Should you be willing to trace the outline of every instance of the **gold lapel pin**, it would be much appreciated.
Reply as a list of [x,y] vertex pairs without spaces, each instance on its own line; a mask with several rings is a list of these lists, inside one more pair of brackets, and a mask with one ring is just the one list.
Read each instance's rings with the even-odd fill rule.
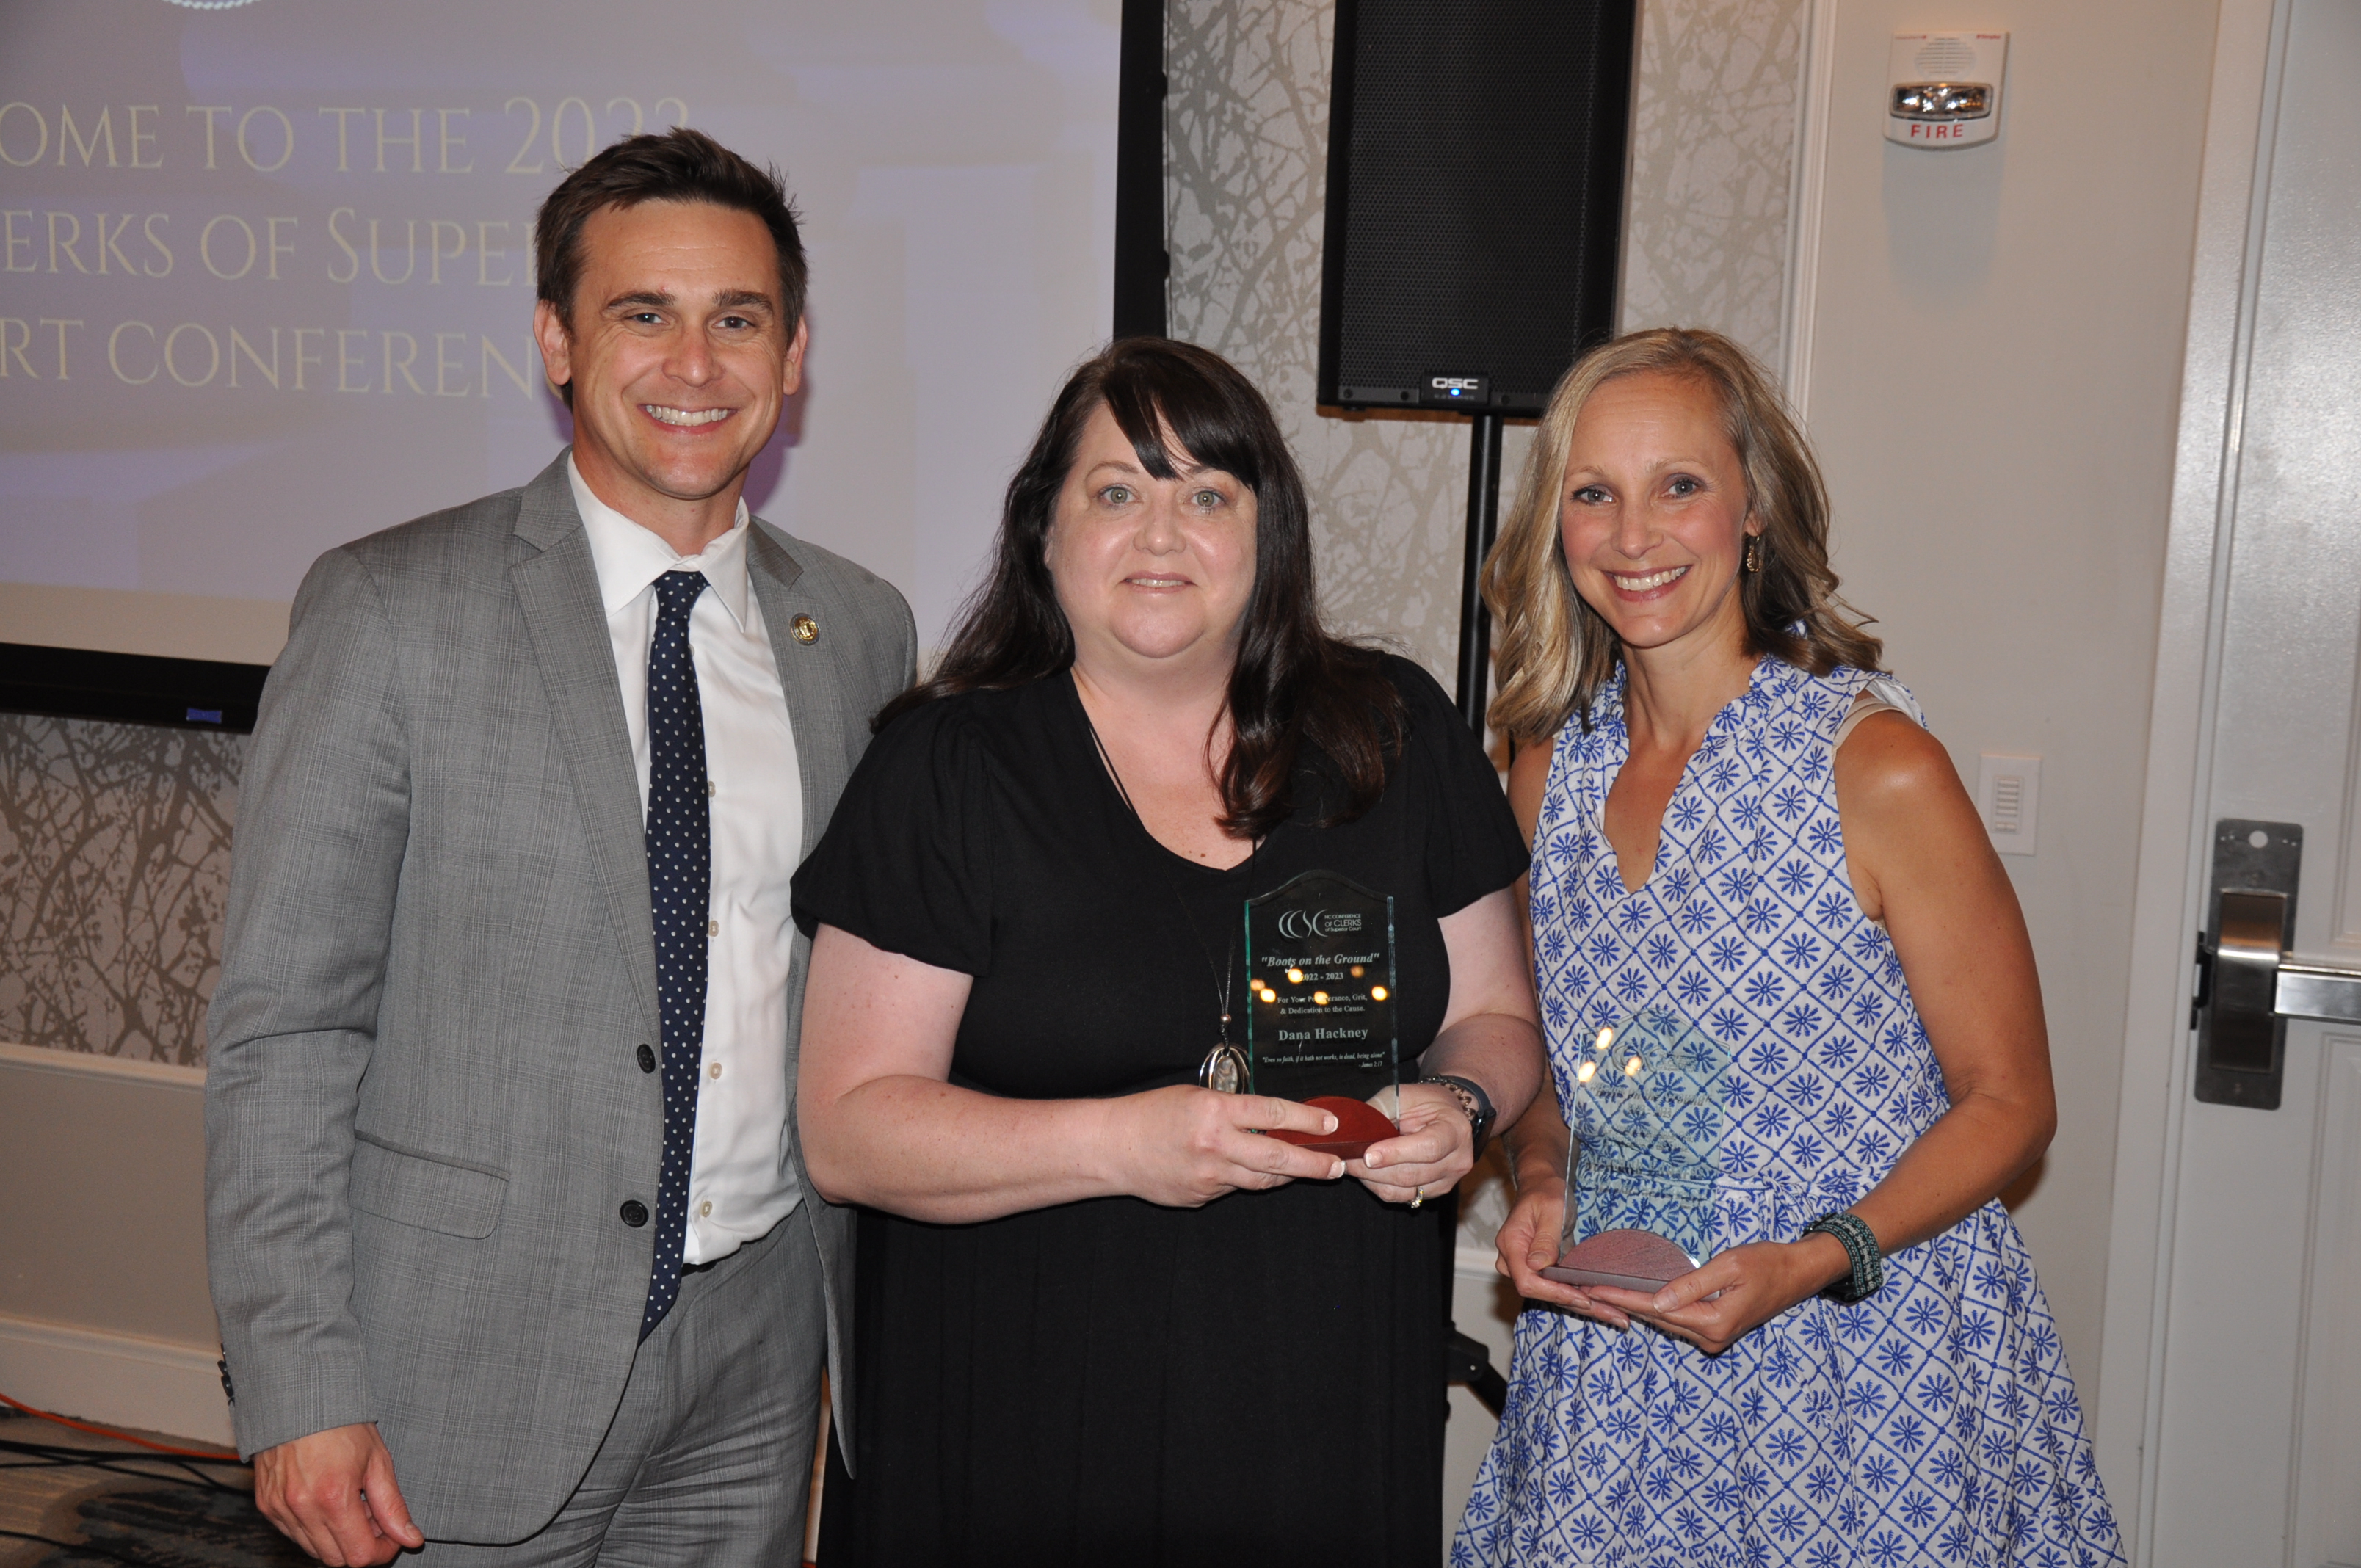
[[796,641],[807,645],[817,642],[819,633],[818,625],[813,618],[807,614],[797,614],[791,620],[791,633]]

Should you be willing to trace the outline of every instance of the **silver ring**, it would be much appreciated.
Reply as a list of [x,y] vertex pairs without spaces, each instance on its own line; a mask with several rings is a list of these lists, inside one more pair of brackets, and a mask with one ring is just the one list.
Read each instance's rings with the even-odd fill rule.
[[1409,1207],[1413,1211],[1419,1209],[1422,1204],[1423,1200],[1422,1184],[1414,1188],[1414,1197]]

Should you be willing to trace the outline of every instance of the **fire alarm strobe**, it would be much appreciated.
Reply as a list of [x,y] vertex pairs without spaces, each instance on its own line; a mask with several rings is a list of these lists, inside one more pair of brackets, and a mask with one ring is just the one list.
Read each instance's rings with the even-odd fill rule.
[[1896,34],[1892,40],[1885,137],[1914,148],[1951,148],[1987,142],[1996,135],[2008,38],[2006,31]]

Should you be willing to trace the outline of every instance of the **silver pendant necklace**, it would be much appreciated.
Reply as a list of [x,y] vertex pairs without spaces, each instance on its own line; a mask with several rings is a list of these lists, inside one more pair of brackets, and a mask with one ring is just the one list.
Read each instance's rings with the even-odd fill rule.
[[[1160,862],[1156,869],[1174,897],[1187,927],[1215,981],[1215,993],[1219,1010],[1220,1037],[1201,1063],[1196,1075],[1200,1086],[1227,1093],[1244,1092],[1249,1081],[1249,1066],[1244,1052],[1230,1040],[1233,968],[1236,958],[1237,932],[1233,929],[1224,962],[1217,968],[1182,894]],[[1124,782],[1077,689],[1075,696],[1096,751],[1120,797],[1147,837],[1155,841]],[[1246,870],[1250,879],[1260,841],[1251,840]]]

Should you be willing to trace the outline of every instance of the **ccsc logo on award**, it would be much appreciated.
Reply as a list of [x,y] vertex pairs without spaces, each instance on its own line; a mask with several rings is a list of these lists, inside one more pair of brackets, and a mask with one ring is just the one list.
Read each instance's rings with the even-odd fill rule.
[[1357,912],[1308,911],[1290,909],[1281,913],[1277,925],[1280,935],[1292,940],[1302,940],[1315,936],[1324,937],[1359,931],[1362,927],[1362,916]]

